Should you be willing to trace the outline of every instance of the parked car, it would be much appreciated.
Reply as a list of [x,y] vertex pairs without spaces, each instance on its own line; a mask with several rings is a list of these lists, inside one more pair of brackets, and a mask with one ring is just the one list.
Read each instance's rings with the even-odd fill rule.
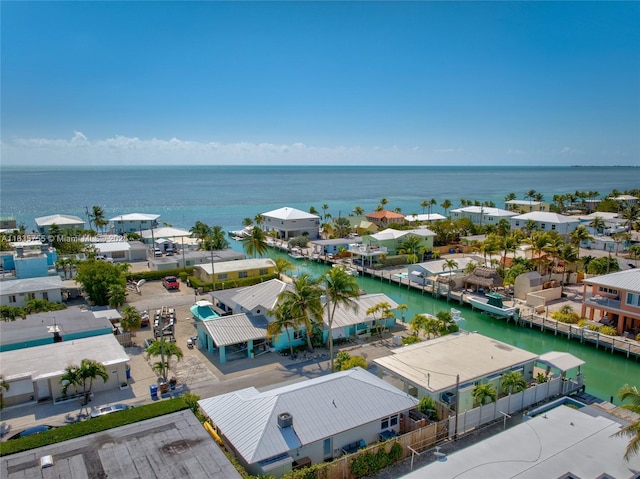
[[174,254],[174,250],[172,248],[168,248],[166,251],[166,256],[173,256]]
[[116,404],[112,405],[94,408],[91,414],[91,418],[95,418],[98,417],[117,412],[126,410],[130,408],[130,406],[123,404]]
[[154,256],[157,257],[162,257],[163,253],[162,252],[159,248],[155,248],[154,251]]
[[164,287],[168,290],[178,290],[180,285],[178,280],[177,277],[173,276],[167,276],[163,278],[162,282]]
[[8,438],[8,440],[12,440],[37,434],[56,428],[56,426],[46,425],[36,425],[38,426],[33,426],[26,429]]

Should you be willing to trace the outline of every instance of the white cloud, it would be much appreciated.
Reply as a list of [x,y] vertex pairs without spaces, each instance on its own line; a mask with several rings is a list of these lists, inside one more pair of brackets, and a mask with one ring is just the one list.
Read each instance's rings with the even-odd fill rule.
[[90,139],[80,131],[74,131],[71,139],[23,138],[2,141],[3,165],[35,165],[48,164],[71,165],[113,165],[178,164],[427,164],[431,158],[417,147],[403,148],[397,145],[368,147],[339,145],[335,146],[311,146],[301,142],[286,144],[241,142],[233,143],[207,142],[184,140],[174,137],[168,140],[156,138],[144,139],[119,135],[102,139]]

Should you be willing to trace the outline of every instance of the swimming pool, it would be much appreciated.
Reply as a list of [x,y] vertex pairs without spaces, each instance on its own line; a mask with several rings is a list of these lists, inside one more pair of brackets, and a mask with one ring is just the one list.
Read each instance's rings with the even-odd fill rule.
[[208,306],[203,306],[195,305],[190,308],[190,310],[195,319],[201,321],[206,321],[217,318],[220,316],[214,311],[212,307]]

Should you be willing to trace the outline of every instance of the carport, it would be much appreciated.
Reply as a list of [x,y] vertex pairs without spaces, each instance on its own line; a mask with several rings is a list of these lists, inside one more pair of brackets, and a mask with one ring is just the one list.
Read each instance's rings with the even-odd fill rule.
[[217,347],[220,363],[225,365],[228,355],[230,360],[242,357],[251,357],[267,350],[266,340],[268,320],[262,316],[250,316],[245,313],[240,313],[198,323],[199,337],[204,349],[214,354]]

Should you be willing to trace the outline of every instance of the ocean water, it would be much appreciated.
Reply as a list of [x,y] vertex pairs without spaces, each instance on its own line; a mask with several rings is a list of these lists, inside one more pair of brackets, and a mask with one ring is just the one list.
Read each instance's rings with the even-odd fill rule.
[[197,220],[229,230],[240,229],[244,218],[285,206],[293,207],[306,211],[313,206],[321,213],[323,204],[333,217],[349,215],[357,205],[368,212],[374,210],[383,198],[387,198],[387,209],[400,208],[404,214],[423,213],[421,202],[435,198],[438,204],[432,207],[432,213],[444,213],[440,205],[446,198],[457,208],[461,199],[492,201],[499,207],[504,207],[504,197],[512,191],[521,200],[529,189],[541,193],[549,203],[554,195],[579,191],[596,191],[603,195],[615,189],[622,191],[640,187],[640,168],[624,167],[406,167],[350,167],[161,166],[120,168],[98,167],[76,167],[0,168],[0,215],[12,215],[30,231],[35,227],[34,218],[57,213],[75,215],[86,219],[85,207],[100,205],[108,218],[132,212],[160,214],[159,221],[188,230]]

